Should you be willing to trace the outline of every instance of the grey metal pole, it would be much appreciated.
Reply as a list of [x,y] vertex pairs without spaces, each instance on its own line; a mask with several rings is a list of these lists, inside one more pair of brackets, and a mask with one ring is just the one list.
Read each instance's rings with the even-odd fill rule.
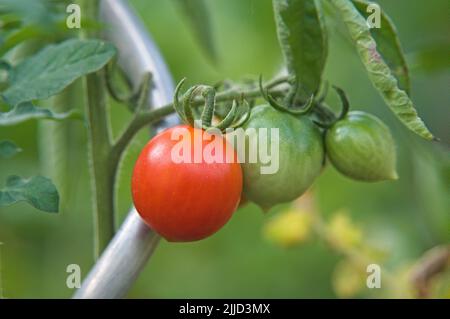
[[[133,207],[125,220],[110,243],[91,270],[83,282],[81,288],[77,290],[73,297],[77,299],[84,298],[121,298],[125,296],[156,247],[159,241],[159,236],[144,223]],[[171,102],[174,88],[173,81],[164,61],[153,41],[138,18],[125,1],[119,0],[102,0],[100,4],[100,20],[106,24],[105,38],[115,44],[118,49],[119,55],[118,63],[125,72],[133,85],[137,86],[144,72],[152,71],[155,88],[151,94],[151,103],[155,108]],[[155,128],[158,130],[178,124],[176,115],[168,117]]]

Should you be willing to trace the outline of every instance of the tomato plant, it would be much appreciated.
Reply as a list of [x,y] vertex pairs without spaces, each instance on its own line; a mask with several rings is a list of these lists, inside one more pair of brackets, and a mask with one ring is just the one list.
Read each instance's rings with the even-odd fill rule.
[[[122,1],[80,0],[73,4],[67,1],[0,0],[0,164],[3,183],[0,187],[0,209],[24,202],[38,210],[54,214],[66,210],[86,211],[67,198],[91,198],[93,221],[93,250],[97,262],[81,294],[108,290],[104,269],[105,264],[117,270],[117,292],[100,296],[124,296],[161,237],[171,242],[199,241],[216,233],[231,219],[236,210],[266,212],[270,216],[239,214],[236,224],[248,217],[244,232],[229,227],[223,237],[240,244],[239,249],[259,251],[258,243],[251,242],[259,218],[268,220],[262,231],[266,238],[282,247],[292,247],[319,238],[343,257],[331,276],[333,288],[338,296],[354,296],[363,291],[364,271],[373,262],[381,264],[390,286],[408,291],[407,295],[424,297],[440,295],[433,285],[448,268],[448,213],[447,188],[448,151],[419,116],[411,90],[411,73],[406,62],[411,60],[416,68],[427,55],[414,52],[404,54],[393,20],[376,4],[380,26],[372,25],[374,4],[364,0],[273,0],[269,8],[262,0],[251,4],[270,11],[274,32],[255,26],[265,43],[251,52],[228,43],[217,49],[212,16],[205,0],[178,0],[174,2],[193,29],[193,34],[211,63],[206,63],[184,47],[185,38],[174,32],[178,25],[163,25],[162,43],[171,63],[183,62],[169,68],[178,76],[188,75],[193,83],[182,93],[185,77],[174,90],[168,69],[134,12]],[[387,219],[384,225],[401,228],[392,212],[398,205],[389,205],[400,194],[404,195],[403,213],[409,225],[411,208],[426,211],[418,223],[423,247],[438,246],[405,272],[398,267],[390,270],[382,252],[372,245],[347,211],[335,208],[340,205],[368,212],[360,213]],[[357,68],[349,62],[358,59],[374,89],[405,130],[397,129],[379,107],[381,103],[371,98]],[[132,209],[128,216],[135,217],[135,229],[115,227],[123,207],[119,205],[130,192],[139,217]],[[30,145],[16,133],[25,127],[29,138],[38,139],[35,155],[41,160],[39,165],[22,165],[36,160],[23,157]],[[259,261],[287,276],[286,258],[277,265],[278,255],[268,251],[271,257]],[[377,201],[377,187],[395,195],[378,200],[384,203],[375,209],[368,209],[366,197]],[[83,185],[73,192],[67,181],[83,180],[83,163],[91,186],[87,195],[81,192],[89,187]],[[335,112],[334,99],[327,94],[331,78],[342,105],[340,114]],[[121,240],[128,240],[134,248],[113,259]],[[147,127],[159,132],[148,141],[136,136]],[[80,21],[65,21],[62,17],[72,9],[83,17]],[[245,67],[256,53],[261,61],[250,73]],[[359,182],[386,182],[367,186],[343,180],[335,171]],[[246,73],[261,74],[270,70],[275,74],[264,81],[256,76],[244,77]],[[329,42],[334,42],[338,58],[329,60]],[[359,110],[351,108],[346,92],[363,107]],[[349,43],[355,51],[354,57],[341,52]],[[270,48],[271,33],[279,40],[276,49]],[[281,51],[283,62],[269,60]],[[237,20],[217,19],[243,23],[244,10]],[[438,125],[432,125],[437,135],[448,136],[447,131],[440,135]],[[0,223],[0,234],[12,232]],[[28,222],[13,216],[14,225]],[[135,258],[126,267],[123,259],[129,256]],[[321,203],[317,208],[312,194],[317,194]],[[83,145],[73,151],[73,139]],[[77,239],[82,232],[72,223]],[[88,284],[103,285],[101,289],[92,289]],[[427,119],[432,118],[428,107],[424,112]],[[205,245],[214,245],[216,239],[208,239]],[[333,213],[325,218],[320,215],[321,211]],[[432,101],[441,93],[427,95]],[[235,60],[234,72],[227,68]],[[224,27],[227,35],[238,36]],[[448,49],[441,60],[448,61]],[[61,217],[59,223],[71,224]],[[72,162],[82,162],[75,169]],[[69,28],[81,24],[80,30]],[[10,159],[17,156],[17,164]]]

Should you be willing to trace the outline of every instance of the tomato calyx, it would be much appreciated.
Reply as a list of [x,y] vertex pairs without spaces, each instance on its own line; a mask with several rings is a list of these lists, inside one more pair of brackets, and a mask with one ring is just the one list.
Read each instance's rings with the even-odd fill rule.
[[[200,128],[205,130],[209,130],[213,129],[218,130],[223,133],[228,128],[234,128],[242,126],[247,121],[250,116],[250,105],[243,97],[239,100],[233,99],[231,107],[219,123],[213,124],[213,117],[215,116],[216,102],[216,91],[214,87],[205,85],[195,85],[189,88],[182,97],[182,103],[179,97],[181,89],[186,79],[184,77],[178,84],[175,90],[174,99],[174,109],[183,121],[190,126]],[[194,104],[195,99],[200,94],[204,100],[204,105],[202,113],[198,115],[198,111]],[[237,110],[241,106],[244,111]]]
[[[345,118],[348,113],[350,109],[350,104],[347,96],[344,90],[337,86],[333,85],[333,88],[337,93],[340,99],[341,103],[341,111],[339,115],[334,119],[330,121],[326,122],[323,122],[316,120],[313,121],[316,125],[320,127],[325,129],[329,129],[331,127],[337,122]],[[325,96],[324,96],[320,99],[323,100]]]
[[314,94],[310,96],[310,97],[305,104],[299,107],[293,108],[295,98],[297,94],[299,88],[299,84],[297,80],[294,80],[294,85],[290,89],[288,93],[285,97],[283,103],[278,102],[269,92],[267,88],[265,89],[262,84],[263,80],[262,79],[262,75],[260,75],[259,80],[259,86],[261,93],[263,97],[271,106],[279,111],[287,113],[294,115],[303,115],[308,113],[312,108],[315,105],[314,100]]

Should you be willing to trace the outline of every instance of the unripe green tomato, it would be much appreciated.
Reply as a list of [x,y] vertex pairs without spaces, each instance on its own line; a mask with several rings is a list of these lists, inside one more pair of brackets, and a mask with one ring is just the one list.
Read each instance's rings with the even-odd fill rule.
[[[244,178],[244,186],[243,190],[246,198],[260,206],[264,209],[268,209],[274,205],[294,200],[303,194],[311,185],[321,171],[324,158],[324,148],[321,133],[317,127],[305,116],[298,118],[286,113],[278,111],[269,105],[261,105],[252,109],[250,119],[242,126],[246,131],[246,158],[242,166]],[[273,162],[278,160],[277,170],[269,171],[267,160],[259,156],[256,162],[249,161],[249,153],[259,152],[262,150],[276,150],[276,154],[271,154]],[[249,141],[258,139],[258,148],[252,150],[249,146]],[[278,139],[276,133],[272,133],[271,128],[278,129]],[[265,134],[262,129],[266,128],[268,138],[262,138]],[[253,134],[249,134],[251,129],[255,129]]]
[[338,171],[347,176],[356,180],[371,182],[396,179],[398,178],[396,171],[396,151],[394,141],[388,127],[378,118],[370,114],[360,111],[351,111],[343,119],[336,122],[326,133],[326,149],[329,158]]

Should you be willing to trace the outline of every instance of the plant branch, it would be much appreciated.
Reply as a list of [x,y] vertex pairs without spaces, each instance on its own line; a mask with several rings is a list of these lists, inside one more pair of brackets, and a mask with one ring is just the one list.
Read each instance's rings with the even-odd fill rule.
[[430,285],[433,278],[440,273],[444,272],[446,270],[450,267],[450,245],[443,245],[441,246],[437,246],[433,248],[426,252],[423,256],[413,267],[410,277],[411,282],[416,290],[417,296],[421,298],[425,298],[429,297],[430,293]]
[[312,113],[314,114],[321,120],[325,123],[331,123],[336,122],[337,118],[333,111],[326,104],[322,102],[320,102],[312,108]]
[[265,89],[271,89],[281,84],[288,83],[292,78],[292,76],[286,75],[287,76],[283,76],[276,78],[273,79],[268,82],[265,87],[267,88]]
[[[84,84],[86,95],[86,109],[88,132],[89,159],[92,189],[94,195],[93,200],[95,236],[95,242],[94,246],[95,256],[98,257],[114,235],[115,230],[114,221],[114,198],[115,164],[111,161],[110,154],[112,147],[108,113],[107,111],[105,83],[104,78],[100,71],[87,76],[84,80]],[[97,17],[99,0],[84,0],[82,3],[86,16],[94,21]],[[87,32],[81,36],[85,37],[96,36],[95,31]]]
[[[113,145],[112,156],[115,160],[120,159],[121,155],[131,140],[139,130],[145,126],[156,123],[164,117],[170,115],[175,111],[172,103],[170,103],[158,109],[136,113],[126,128]],[[251,99],[260,97],[262,95],[258,87],[257,89],[253,89],[240,91],[235,89],[232,89],[216,94],[216,102],[223,102],[243,98]],[[203,106],[204,100],[203,96],[193,100],[193,106]],[[272,90],[271,93],[274,96],[279,96],[283,94],[285,90]],[[271,85],[272,88],[274,85],[271,81],[267,86]]]

